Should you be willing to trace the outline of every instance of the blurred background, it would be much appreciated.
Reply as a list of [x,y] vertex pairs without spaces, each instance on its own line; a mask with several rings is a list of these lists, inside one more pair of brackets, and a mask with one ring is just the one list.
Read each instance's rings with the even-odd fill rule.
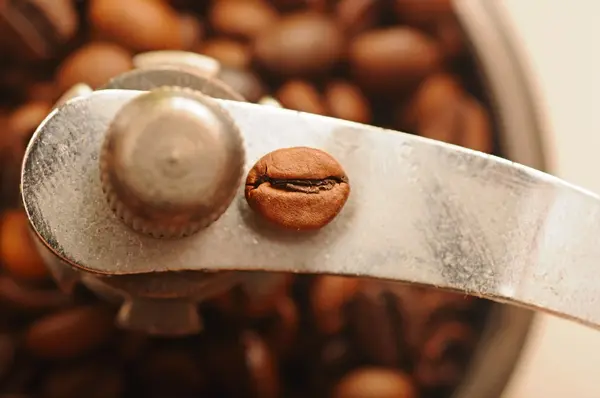
[[[115,0],[0,0],[5,24],[0,24],[0,179],[0,398],[106,398],[127,397],[330,398],[600,398],[600,332],[541,314],[532,318],[529,312],[451,293],[331,276],[274,276],[266,287],[237,286],[198,305],[198,312],[205,322],[203,333],[185,338],[159,338],[139,330],[116,329],[114,319],[120,305],[98,298],[91,284],[72,294],[61,292],[34,245],[18,195],[20,163],[29,138],[57,100],[86,92],[69,90],[78,82],[98,90],[111,79],[140,67],[139,53],[165,49],[189,51],[216,59],[219,64],[208,72],[251,102],[274,103],[287,108],[395,129],[495,154],[536,167],[599,193],[600,103],[599,2],[590,0]],[[514,85],[516,76],[493,67],[516,65],[506,54],[515,55],[527,83]],[[508,47],[493,38],[508,36]],[[491,26],[495,17],[503,24]]]

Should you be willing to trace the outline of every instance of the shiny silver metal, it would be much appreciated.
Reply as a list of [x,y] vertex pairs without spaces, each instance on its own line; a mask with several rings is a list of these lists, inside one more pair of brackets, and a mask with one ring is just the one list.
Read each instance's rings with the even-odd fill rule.
[[108,127],[100,156],[100,169],[103,188],[112,209],[129,226],[138,231],[155,237],[174,238],[192,234],[216,220],[230,204],[241,182],[244,162],[244,150],[240,132],[230,117],[214,100],[190,89],[171,87],[153,89],[135,98],[120,109]]
[[129,275],[169,271],[246,271],[257,270],[368,276],[456,290],[481,297],[550,312],[600,328],[600,270],[596,264],[600,254],[600,198],[544,173],[505,160],[419,137],[325,117],[235,101],[217,100],[236,122],[247,143],[247,167],[268,152],[284,147],[307,146],[326,150],[342,163],[353,185],[353,194],[336,220],[318,233],[302,234],[276,230],[257,219],[245,203],[241,185],[236,199],[221,218],[201,232],[181,240],[161,241],[132,232],[112,212],[103,198],[97,166],[100,148],[109,122],[123,105],[144,93],[138,91],[104,90],[70,102],[51,114],[37,130],[27,150],[22,177],[23,201],[36,233],[53,252],[72,266],[98,274]]

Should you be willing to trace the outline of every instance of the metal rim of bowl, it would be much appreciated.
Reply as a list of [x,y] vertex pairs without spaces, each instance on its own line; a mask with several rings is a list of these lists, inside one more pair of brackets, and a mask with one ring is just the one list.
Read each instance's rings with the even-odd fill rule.
[[[531,88],[515,48],[515,40],[510,35],[510,29],[506,24],[506,16],[500,2],[475,0],[454,0],[453,5],[458,20],[469,42],[470,48],[478,65],[485,88],[488,94],[495,122],[499,131],[500,146],[511,160],[544,171],[547,164],[544,158],[540,123],[531,93]],[[452,398],[463,398],[500,397],[507,386],[516,367],[528,338],[535,316],[533,311],[502,304],[493,304],[487,316],[487,321],[464,379],[455,392]]]

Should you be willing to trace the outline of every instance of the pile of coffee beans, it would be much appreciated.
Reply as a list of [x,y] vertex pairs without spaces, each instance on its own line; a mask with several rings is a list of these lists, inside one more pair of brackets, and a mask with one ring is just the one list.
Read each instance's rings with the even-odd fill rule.
[[319,397],[346,398],[447,398],[460,383],[486,318],[487,302],[445,292],[335,276],[287,276],[267,294],[253,294],[237,288],[200,306],[205,330],[200,335],[177,338],[160,338],[114,328],[115,309],[81,287],[75,294],[65,295],[54,285],[30,237],[26,218],[18,200],[20,163],[29,137],[64,91],[83,81],[94,89],[133,67],[132,56],[150,50],[185,50],[212,56],[223,65],[218,77],[254,103],[269,95],[288,108],[409,132],[486,152],[495,152],[493,131],[468,46],[448,0],[21,0],[0,2],[0,278],[0,398],[228,397],[235,398]]

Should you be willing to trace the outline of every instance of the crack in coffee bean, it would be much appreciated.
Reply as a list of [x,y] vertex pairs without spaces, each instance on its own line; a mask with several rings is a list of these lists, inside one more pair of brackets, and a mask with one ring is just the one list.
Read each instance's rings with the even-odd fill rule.
[[310,194],[317,194],[323,191],[327,191],[333,189],[338,184],[343,182],[347,183],[347,179],[340,177],[329,177],[324,179],[314,180],[307,179],[302,181],[298,179],[294,180],[274,179],[264,176],[253,185],[255,189],[264,183],[269,183],[274,188],[294,192],[300,192]]

